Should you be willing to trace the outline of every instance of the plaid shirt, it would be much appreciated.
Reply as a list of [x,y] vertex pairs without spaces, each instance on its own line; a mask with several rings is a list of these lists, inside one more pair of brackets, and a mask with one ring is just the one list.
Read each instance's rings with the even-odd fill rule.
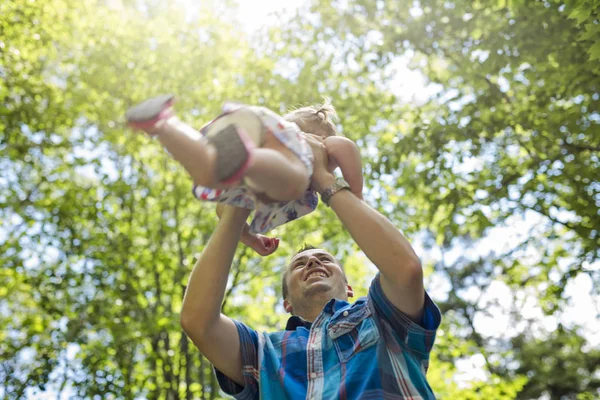
[[235,320],[240,339],[245,387],[241,387],[217,370],[217,377],[222,390],[238,399],[310,399],[436,399],[426,379],[429,356],[441,318],[440,311],[426,293],[423,324],[416,324],[401,312],[385,297],[377,274],[371,285],[368,297],[359,299],[353,304],[334,299],[330,301],[312,324],[294,315],[289,319],[285,331],[270,333],[259,333]]

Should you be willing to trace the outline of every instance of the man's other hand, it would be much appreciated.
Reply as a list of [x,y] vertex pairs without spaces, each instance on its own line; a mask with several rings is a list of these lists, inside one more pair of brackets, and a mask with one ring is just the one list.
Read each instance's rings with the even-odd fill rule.
[[326,188],[335,182],[335,177],[332,173],[328,171],[328,161],[327,150],[323,142],[323,138],[319,136],[311,134],[306,134],[305,137],[313,152],[314,161],[313,162],[313,173],[311,185],[317,192],[321,193]]

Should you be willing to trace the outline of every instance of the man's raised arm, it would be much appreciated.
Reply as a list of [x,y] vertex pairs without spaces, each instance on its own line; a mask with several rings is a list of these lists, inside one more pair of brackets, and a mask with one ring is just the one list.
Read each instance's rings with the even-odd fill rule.
[[[332,196],[329,203],[331,207],[359,247],[381,272],[381,285],[386,296],[397,308],[416,322],[421,321],[424,304],[424,297],[423,274],[420,261],[408,241],[392,223],[387,218],[358,198],[348,190],[341,190]],[[321,193],[335,182],[335,176],[327,171],[327,155],[321,141],[311,136],[308,140],[315,156],[315,163],[312,183],[314,188]]]
[[189,280],[183,302],[181,314],[181,324],[185,332],[208,360],[219,370],[231,379],[239,384],[244,385],[239,337],[236,326],[232,320],[220,313],[226,287],[229,272],[240,236],[250,211],[231,207],[226,207],[215,231],[194,267]]

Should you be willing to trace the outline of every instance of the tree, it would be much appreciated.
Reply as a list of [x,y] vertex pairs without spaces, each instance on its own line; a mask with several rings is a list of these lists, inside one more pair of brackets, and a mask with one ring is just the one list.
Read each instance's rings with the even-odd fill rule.
[[[193,9],[163,2],[42,0],[0,3],[0,166],[0,333],[0,396],[15,400],[50,388],[82,398],[216,398],[220,396],[210,364],[188,341],[179,326],[178,312],[195,253],[201,252],[215,225],[214,208],[190,197],[190,180],[155,142],[126,130],[122,116],[127,106],[156,93],[173,92],[178,95],[177,108],[183,119],[199,126],[216,115],[224,99],[264,105],[278,111],[332,97],[340,116],[342,132],[362,146],[368,191],[365,199],[383,210],[427,254],[441,253],[426,264],[426,273],[448,284],[447,298],[440,303],[445,316],[428,377],[440,398],[592,398],[598,394],[598,356],[579,327],[562,324],[546,332],[521,312],[533,294],[546,314],[560,319],[569,304],[564,289],[580,275],[591,277],[597,294],[599,245],[598,128],[598,15],[594,0],[578,2],[391,2],[357,1],[318,3],[249,38],[228,15],[233,3],[209,2]],[[305,241],[337,249],[358,295],[364,295],[371,271],[327,208],[275,231],[283,243],[276,255],[260,260],[241,246],[233,266],[224,311],[260,330],[281,327],[286,319],[280,305],[279,276],[289,254]],[[390,88],[399,56],[407,59],[426,76],[437,94],[423,103],[404,103]],[[480,331],[478,321],[499,308],[485,294],[498,285],[509,289],[512,334],[492,336]],[[536,221],[524,239],[501,251],[482,254],[479,248],[497,226],[514,226],[520,215],[526,223]],[[458,384],[458,360],[481,359],[486,378]]]
[[[152,94],[169,91],[178,94],[178,109],[183,118],[199,126],[216,115],[224,100],[237,99],[252,103],[262,103],[282,111],[298,102],[297,88],[314,84],[310,75],[295,83],[277,74],[274,58],[253,48],[234,23],[218,16],[220,4],[210,5],[190,21],[183,7],[134,2],[114,9],[96,1],[68,2],[60,0],[11,2],[0,6],[3,17],[0,23],[0,70],[4,78],[0,85],[1,163],[8,176],[2,179],[1,225],[0,318],[0,392],[3,397],[18,399],[50,389],[84,398],[218,398],[218,387],[210,365],[190,343],[179,326],[179,309],[195,253],[201,252],[215,225],[214,207],[196,201],[190,195],[191,183],[185,174],[155,142],[125,130],[122,116],[128,106]],[[241,318],[259,328],[280,324],[283,317],[265,312],[280,303],[278,271],[297,241],[291,241],[290,247],[282,246],[279,258],[256,259],[242,248],[232,269],[232,279],[224,309],[231,316]],[[297,238],[301,229],[316,225],[314,218],[279,234]],[[330,228],[327,240],[342,241]],[[361,272],[349,267],[349,273],[360,278]],[[314,92],[308,100],[321,97]]]
[[[459,335],[476,349],[472,351],[486,355],[486,366],[489,374],[504,376],[518,364],[531,366],[528,372],[538,384],[528,385],[518,398],[536,398],[545,393],[552,398],[573,398],[578,393],[598,394],[598,387],[585,370],[572,367],[578,383],[543,384],[541,377],[549,374],[537,369],[528,347],[540,342],[519,340],[504,346],[478,334],[472,321],[485,312],[481,303],[465,299],[465,289],[475,286],[482,295],[494,280],[504,282],[516,292],[535,292],[545,313],[560,315],[566,307],[565,286],[581,273],[589,276],[594,284],[594,295],[598,294],[599,273],[596,266],[600,255],[600,188],[597,182],[600,146],[599,124],[600,70],[597,63],[599,40],[597,2],[489,2],[437,1],[398,2],[350,1],[314,6],[313,30],[330,33],[333,39],[365,45],[373,55],[362,71],[381,70],[392,67],[400,56],[410,59],[412,67],[421,69],[438,93],[423,105],[407,106],[407,113],[380,122],[379,132],[372,132],[377,139],[373,178],[386,174],[394,177],[385,199],[398,204],[396,211],[415,221],[415,229],[430,232],[428,249],[450,253],[459,249],[464,255],[449,263],[444,256],[432,267],[446,276],[451,285],[448,300],[443,306],[463,328]],[[505,251],[476,256],[476,247],[494,227],[510,225],[520,216],[526,221],[539,220],[523,240]],[[513,353],[516,364],[505,358],[492,361],[493,355]],[[342,59],[357,53],[356,47],[337,55]],[[583,364],[595,359],[595,355],[585,354]],[[558,366],[549,375],[562,376]],[[547,332],[548,340],[557,337],[555,332]]]

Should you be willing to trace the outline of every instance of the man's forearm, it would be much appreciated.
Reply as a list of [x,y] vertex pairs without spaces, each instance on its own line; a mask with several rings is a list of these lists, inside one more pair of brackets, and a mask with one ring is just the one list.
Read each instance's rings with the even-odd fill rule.
[[232,208],[224,212],[214,232],[192,271],[184,298],[181,314],[182,322],[184,326],[191,324],[185,321],[193,321],[194,329],[210,326],[211,322],[218,318],[226,287],[229,272],[241,233],[248,214],[248,210]]
[[[380,213],[373,209],[349,191],[341,190],[330,197],[329,204],[359,247],[381,272],[381,286],[388,299],[401,311],[417,322],[421,319],[424,303],[423,274],[420,261],[408,242],[390,221]],[[307,140],[313,150],[314,160],[314,171],[312,179],[312,187],[321,194],[335,182],[335,176],[327,171],[328,158],[323,140],[307,134]]]
[[334,195],[329,202],[331,207],[360,248],[375,265],[388,279],[400,283],[409,283],[410,281],[422,279],[420,261],[407,240],[391,222],[384,216],[359,199],[349,191],[343,190]]
[[343,190],[331,196],[330,205],[347,230],[361,249],[381,272],[381,283],[384,293],[393,304],[415,322],[419,322],[422,316],[424,301],[423,273],[420,261],[407,240],[388,219],[361,200],[348,190]]

